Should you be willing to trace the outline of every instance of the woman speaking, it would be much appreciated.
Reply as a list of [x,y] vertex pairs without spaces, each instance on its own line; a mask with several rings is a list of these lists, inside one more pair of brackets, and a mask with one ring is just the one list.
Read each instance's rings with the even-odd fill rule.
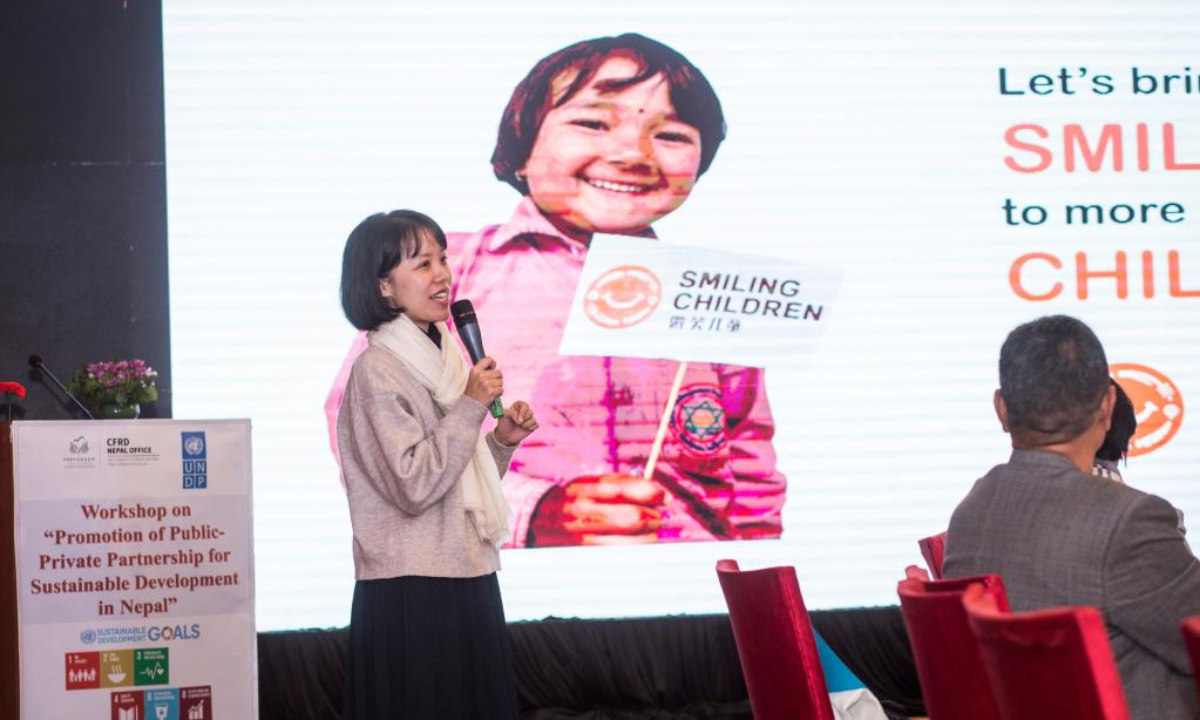
[[447,336],[451,280],[443,231],[431,218],[413,211],[402,210],[369,216],[350,233],[343,256],[341,300],[346,317],[357,329],[369,331],[369,347],[354,363],[338,419],[337,434],[353,529],[356,582],[352,609],[346,703],[347,717],[356,720],[403,718],[517,718],[516,686],[497,577],[500,543],[508,536],[509,509],[499,484],[515,447],[539,425],[525,402],[514,402],[485,437],[480,430],[489,404],[504,391],[495,360],[485,357],[470,368],[454,340]]

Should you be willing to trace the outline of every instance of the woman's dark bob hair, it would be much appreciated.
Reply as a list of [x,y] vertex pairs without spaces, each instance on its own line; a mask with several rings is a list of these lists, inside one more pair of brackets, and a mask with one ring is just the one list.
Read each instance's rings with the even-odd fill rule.
[[1096,452],[1096,458],[1117,462],[1126,458],[1129,448],[1130,441],[1137,431],[1137,416],[1131,400],[1120,384],[1113,380],[1111,384],[1115,391],[1115,398],[1110,427],[1101,446]]
[[444,250],[447,246],[445,235],[437,223],[428,216],[412,210],[397,210],[371,215],[358,224],[350,234],[344,250],[340,291],[342,308],[349,322],[360,330],[373,330],[399,316],[404,310],[390,304],[381,294],[380,283],[403,259],[415,256],[420,251],[421,237],[431,237]]
[[[668,46],[639,34],[629,33],[578,42],[543,58],[515,88],[501,120],[492,162],[496,177],[514,187],[523,195],[528,194],[528,185],[517,173],[527,162],[537,135],[547,114],[569,100],[586,87],[602,64],[612,56],[627,57],[637,62],[640,71],[632,77],[614,83],[603,89],[615,91],[638,84],[660,74],[668,81],[671,102],[680,120],[696,128],[701,136],[701,155],[698,176],[707,170],[725,136],[726,126],[720,100],[702,72],[682,55]],[[555,81],[568,71],[576,74],[559,98],[553,98],[552,87]]]

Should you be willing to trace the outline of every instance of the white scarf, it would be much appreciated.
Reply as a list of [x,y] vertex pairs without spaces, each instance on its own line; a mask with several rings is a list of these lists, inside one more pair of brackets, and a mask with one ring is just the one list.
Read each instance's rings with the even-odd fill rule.
[[[462,397],[467,383],[469,368],[460,350],[451,338],[444,322],[435,323],[442,337],[440,349],[404,314],[369,333],[369,343],[382,347],[397,356],[430,393],[438,406],[445,412]],[[498,547],[509,536],[508,519],[511,511],[501,489],[500,478],[493,456],[483,435],[478,434],[472,459],[463,472],[459,480],[464,507],[481,541],[490,542]]]

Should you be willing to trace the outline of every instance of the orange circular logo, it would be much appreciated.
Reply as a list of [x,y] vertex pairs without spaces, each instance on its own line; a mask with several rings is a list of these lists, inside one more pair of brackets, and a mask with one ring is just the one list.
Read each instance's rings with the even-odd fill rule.
[[1178,389],[1170,379],[1153,368],[1138,364],[1123,363],[1110,365],[1110,373],[1130,398],[1136,414],[1138,424],[1136,432],[1130,443],[1129,456],[1145,455],[1161,447],[1171,440],[1181,425],[1184,413],[1183,399]]
[[584,299],[585,314],[596,324],[606,328],[621,329],[630,327],[647,319],[658,306],[661,300],[661,283],[655,274],[646,267],[627,265],[613,268],[603,273],[589,286]]

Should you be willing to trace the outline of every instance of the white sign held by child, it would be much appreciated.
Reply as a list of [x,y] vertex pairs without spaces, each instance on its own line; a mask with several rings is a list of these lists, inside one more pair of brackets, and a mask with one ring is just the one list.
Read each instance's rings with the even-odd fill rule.
[[833,306],[843,273],[840,269],[707,249],[667,245],[650,239],[610,235],[594,235],[558,351],[563,355],[619,356],[724,363],[761,367],[783,362],[804,364],[815,352],[816,341],[833,314]]

